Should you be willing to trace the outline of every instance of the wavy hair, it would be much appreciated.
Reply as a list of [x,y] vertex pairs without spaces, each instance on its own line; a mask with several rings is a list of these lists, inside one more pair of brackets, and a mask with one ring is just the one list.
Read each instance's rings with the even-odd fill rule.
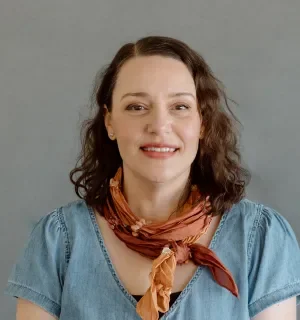
[[125,62],[134,57],[158,55],[173,58],[183,62],[189,70],[194,79],[199,110],[204,128],[204,137],[200,140],[197,155],[191,167],[190,179],[192,184],[197,184],[203,196],[209,195],[214,215],[222,214],[245,196],[245,189],[251,178],[249,171],[241,165],[241,156],[238,146],[238,131],[235,123],[240,123],[233,113],[228,104],[229,100],[236,103],[226,96],[222,82],[216,78],[202,56],[183,42],[174,38],[159,36],[149,36],[140,39],[135,43],[128,43],[122,46],[116,54],[111,63],[97,73],[91,98],[91,107],[94,112],[93,116],[83,122],[81,130],[82,148],[77,160],[75,168],[71,171],[69,177],[75,187],[75,191],[78,197],[85,200],[88,205],[99,208],[105,205],[107,196],[110,200],[109,182],[121,165],[122,161],[116,141],[111,141],[108,137],[104,120],[105,111],[104,104],[111,112],[112,104],[112,95],[120,69]]

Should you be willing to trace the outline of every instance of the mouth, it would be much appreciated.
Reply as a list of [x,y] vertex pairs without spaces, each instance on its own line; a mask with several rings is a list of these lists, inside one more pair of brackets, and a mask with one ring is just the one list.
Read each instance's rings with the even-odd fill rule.
[[140,149],[143,153],[146,156],[150,158],[159,159],[166,159],[171,157],[175,155],[176,153],[180,148],[176,147],[177,146],[165,145],[146,145],[141,147],[140,148]]
[[141,147],[140,149],[147,152],[153,152],[166,153],[175,152],[180,149],[179,148],[167,147]]

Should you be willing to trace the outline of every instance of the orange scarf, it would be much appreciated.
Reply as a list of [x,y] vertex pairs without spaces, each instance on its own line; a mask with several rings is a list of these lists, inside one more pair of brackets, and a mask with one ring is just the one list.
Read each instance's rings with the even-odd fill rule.
[[[172,291],[174,276],[176,265],[186,263],[191,260],[197,265],[203,265],[209,268],[216,282],[230,291],[234,296],[238,297],[238,289],[230,272],[210,249],[199,244],[194,243],[199,239],[202,234],[206,233],[212,219],[211,208],[208,196],[204,201],[199,202],[201,195],[197,186],[193,186],[188,199],[183,208],[183,213],[180,217],[174,218],[162,223],[149,223],[148,225],[144,219],[139,219],[130,209],[121,189],[122,168],[119,168],[114,178],[110,180],[110,191],[115,209],[114,211],[108,202],[104,209],[104,216],[110,225],[117,237],[124,242],[131,249],[136,251],[142,255],[153,259],[152,270],[150,274],[150,287],[137,305],[136,310],[143,320],[157,320],[160,312],[166,313],[169,309],[170,295]],[[198,201],[198,204],[193,205]]]

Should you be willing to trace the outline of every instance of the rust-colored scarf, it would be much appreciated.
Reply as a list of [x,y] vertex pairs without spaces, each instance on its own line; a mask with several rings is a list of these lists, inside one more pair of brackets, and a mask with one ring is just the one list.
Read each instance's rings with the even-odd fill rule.
[[104,209],[104,216],[110,225],[117,237],[124,242],[131,249],[136,251],[142,255],[154,259],[150,276],[150,287],[137,305],[136,310],[143,320],[157,320],[160,312],[164,313],[169,310],[170,295],[172,291],[175,269],[177,264],[187,263],[190,259],[197,265],[203,265],[209,268],[216,282],[230,291],[234,296],[238,297],[238,289],[230,272],[210,249],[199,244],[195,243],[207,230],[212,219],[211,208],[209,197],[199,202],[201,195],[196,185],[192,187],[189,198],[183,208],[183,213],[178,217],[174,218],[162,223],[149,223],[148,225],[144,219],[139,219],[130,209],[121,189],[122,168],[119,168],[114,178],[110,180],[110,191],[115,209],[113,210],[108,202]]

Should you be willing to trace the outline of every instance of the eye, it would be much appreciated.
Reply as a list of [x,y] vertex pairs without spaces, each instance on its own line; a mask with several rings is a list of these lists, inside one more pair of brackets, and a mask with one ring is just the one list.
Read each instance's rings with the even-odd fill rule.
[[177,110],[187,110],[191,108],[187,105],[183,104],[179,104],[174,107],[176,111]]
[[140,111],[145,110],[145,107],[140,105],[130,105],[126,107],[126,110],[133,111]]

